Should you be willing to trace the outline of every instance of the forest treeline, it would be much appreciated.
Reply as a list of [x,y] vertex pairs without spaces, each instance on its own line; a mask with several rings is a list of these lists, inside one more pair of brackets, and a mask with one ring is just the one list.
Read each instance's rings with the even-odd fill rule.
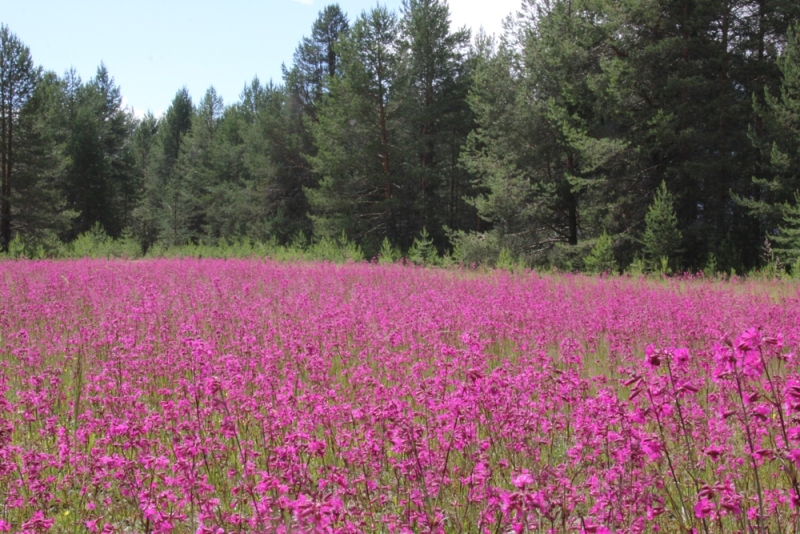
[[800,4],[794,0],[526,0],[508,21],[504,35],[493,38],[451,26],[446,0],[405,0],[397,13],[379,6],[352,19],[335,4],[325,7],[297,48],[279,83],[252,80],[235,103],[224,103],[212,87],[196,101],[183,87],[162,116],[136,117],[122,105],[122,92],[104,65],[87,81],[72,70],[61,76],[35,65],[29,48],[6,26],[0,27],[0,83],[0,249],[36,249],[45,255],[77,240],[109,236],[147,251],[243,241],[287,245],[342,242],[357,246],[365,257],[400,256],[426,249],[470,264],[521,261],[528,265],[599,271],[633,267],[643,270],[746,270],[765,265],[800,267],[800,44],[797,33]]

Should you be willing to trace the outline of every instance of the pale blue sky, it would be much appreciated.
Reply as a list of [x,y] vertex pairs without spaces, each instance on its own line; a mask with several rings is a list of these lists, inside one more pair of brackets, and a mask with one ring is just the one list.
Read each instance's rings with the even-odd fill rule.
[[[281,82],[281,63],[290,64],[295,47],[304,35],[308,35],[319,11],[333,1],[325,0],[191,0],[0,0],[0,23],[6,24],[30,49],[36,63],[61,75],[72,66],[84,80],[91,78],[102,60],[121,89],[124,102],[139,115],[148,109],[158,115],[165,111],[177,90],[186,85],[196,103],[211,84],[228,104],[235,102],[245,84],[257,75],[264,83],[270,79]],[[501,20],[521,6],[521,0],[450,0],[452,19],[455,26],[483,27],[489,33],[501,31]],[[351,22],[364,10],[376,5],[375,0],[338,0]],[[396,11],[402,0],[386,0],[381,3]]]

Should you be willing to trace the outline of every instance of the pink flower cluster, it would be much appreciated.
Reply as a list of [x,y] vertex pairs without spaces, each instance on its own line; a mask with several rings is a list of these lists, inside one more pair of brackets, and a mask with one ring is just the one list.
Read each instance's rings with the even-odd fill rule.
[[800,371],[795,353],[800,339],[800,306],[796,286],[757,282],[660,281],[425,270],[400,266],[308,264],[211,260],[84,261],[66,262],[5,262],[0,264],[0,532],[383,532],[490,533],[791,532],[800,520]]

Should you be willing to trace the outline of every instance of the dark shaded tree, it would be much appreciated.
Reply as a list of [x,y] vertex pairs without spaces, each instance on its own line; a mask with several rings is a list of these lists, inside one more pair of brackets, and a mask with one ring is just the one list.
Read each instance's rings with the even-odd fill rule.
[[177,92],[164,117],[158,122],[155,153],[150,164],[153,168],[148,174],[145,186],[146,191],[137,212],[138,226],[143,244],[147,248],[158,239],[168,244],[183,244],[188,240],[185,215],[188,210],[190,200],[185,177],[179,172],[178,161],[185,138],[191,129],[194,110],[189,91],[185,87]]
[[405,232],[398,236],[398,244],[407,249],[416,235],[426,228],[439,247],[443,248],[446,242],[444,228],[461,229],[474,212],[463,202],[463,197],[470,192],[470,177],[458,162],[461,148],[473,126],[473,116],[466,101],[471,82],[471,64],[468,60],[470,33],[464,28],[451,32],[449,7],[446,2],[439,0],[405,0],[402,7],[400,24],[401,30],[399,73],[396,93],[402,115],[406,118],[403,143],[404,182],[409,186],[397,192],[411,211],[409,225]]
[[748,196],[740,196],[735,199],[750,212],[767,235],[781,243],[783,232],[777,228],[784,223],[785,214],[791,211],[790,206],[797,191],[800,187],[800,40],[795,33],[790,32],[788,42],[778,63],[782,78],[781,86],[774,92],[765,86],[763,101],[755,94],[753,101],[757,119],[750,129],[751,140],[762,156],[753,181],[754,191]]
[[68,74],[65,81],[65,108],[62,114],[65,132],[65,152],[69,159],[64,186],[69,208],[78,214],[67,236],[68,240],[88,231],[99,223],[110,236],[117,237],[133,224],[132,213],[138,202],[139,185],[129,141],[134,127],[133,119],[128,111],[123,108],[121,91],[102,63],[92,80],[84,85],[73,71]]
[[36,248],[40,246],[45,253],[57,248],[60,236],[69,230],[76,214],[68,209],[66,199],[63,194],[63,180],[67,162],[58,129],[54,128],[60,107],[63,86],[54,73],[48,72],[41,77],[32,96],[21,110],[15,134],[16,144],[14,159],[14,178],[11,190],[12,238],[19,238],[26,247]]
[[306,189],[311,210],[315,234],[334,238],[343,232],[363,245],[368,252],[376,252],[385,236],[396,242],[400,221],[395,193],[406,185],[395,183],[400,177],[396,148],[392,141],[401,122],[392,96],[397,76],[397,50],[398,24],[396,16],[383,7],[377,7],[360,16],[347,36],[339,42],[343,77],[330,79],[330,92],[318,105],[318,121],[310,126],[317,151],[316,155],[308,156],[314,172],[322,177],[318,187]]
[[620,137],[615,124],[604,112],[604,103],[597,90],[598,80],[603,74],[601,63],[608,53],[607,30],[581,2],[556,1],[544,4],[527,3],[527,9],[505,37],[495,53],[482,55],[469,101],[477,117],[477,126],[470,135],[462,160],[485,192],[472,200],[481,217],[492,226],[492,240],[516,256],[522,256],[535,263],[557,261],[553,255],[561,252],[560,245],[574,246],[605,231],[619,233],[614,217],[619,213],[620,192],[629,180],[625,164],[630,148]]
[[0,250],[7,251],[12,238],[12,197],[16,175],[15,165],[17,156],[18,132],[22,110],[33,96],[41,74],[41,69],[35,66],[29,50],[7,26],[0,24]]
[[326,78],[337,76],[340,72],[337,47],[338,39],[349,31],[349,23],[347,17],[341,10],[338,4],[330,4],[321,11],[313,25],[311,37],[304,37],[295,51],[291,69],[284,68],[284,78],[288,94],[292,100],[292,104],[313,120],[316,120],[316,106],[325,92]]

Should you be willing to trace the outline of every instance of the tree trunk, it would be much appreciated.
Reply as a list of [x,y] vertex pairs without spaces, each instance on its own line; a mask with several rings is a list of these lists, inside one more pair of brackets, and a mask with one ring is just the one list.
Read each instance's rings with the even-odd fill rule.
[[577,206],[574,197],[574,195],[570,194],[569,215],[568,213],[569,223],[569,236],[568,241],[570,245],[578,245],[577,226]]
[[[577,200],[568,183],[567,204],[568,202],[568,243],[571,245],[578,245],[577,226]],[[567,168],[570,175],[572,174],[574,167],[574,161],[572,155],[569,155],[567,159]]]
[[13,145],[12,141],[13,137],[13,132],[11,112],[11,103],[13,100],[13,94],[7,95],[8,105],[7,107],[5,99],[0,103],[0,114],[2,114],[2,140],[0,140],[0,147],[2,150],[2,184],[0,188],[0,195],[2,198],[0,201],[0,248],[4,252],[8,252],[11,239],[11,204],[10,200],[11,186],[12,155]]
[[382,154],[380,155],[384,176],[385,199],[388,200],[392,198],[392,186],[390,176],[389,143],[387,120],[386,106],[383,83],[383,64],[379,60],[376,71],[378,90],[377,94],[379,111],[379,125],[381,137]]
[[724,98],[727,92],[728,76],[728,57],[729,9],[725,4],[725,11],[722,15],[722,54],[720,66],[719,121],[718,144],[719,174],[717,192],[718,211],[717,216],[717,235],[722,235],[726,229],[725,220],[725,204],[727,196],[727,185],[726,180],[727,174],[725,153],[726,149],[724,142],[725,118],[726,103]]
[[386,109],[382,99],[379,105],[379,115],[381,135],[381,141],[383,152],[381,155],[382,165],[385,178],[385,199],[392,199],[392,187],[390,177],[389,144],[387,126]]

